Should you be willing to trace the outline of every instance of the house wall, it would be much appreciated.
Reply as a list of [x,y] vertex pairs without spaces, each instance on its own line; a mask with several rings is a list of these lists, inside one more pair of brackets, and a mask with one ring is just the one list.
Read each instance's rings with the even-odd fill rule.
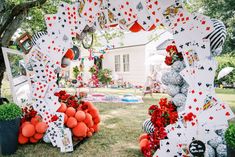
[[[119,77],[117,78],[123,78],[123,81],[126,81],[131,83],[135,85],[144,85],[146,77],[145,74],[145,46],[136,46],[132,47],[122,48],[110,50],[104,55],[103,66],[103,68],[107,68],[112,70],[113,77],[115,74]],[[129,54],[129,72],[123,72],[123,55],[126,55],[124,54]],[[121,68],[120,72],[115,72],[115,55],[120,55],[121,67]]]

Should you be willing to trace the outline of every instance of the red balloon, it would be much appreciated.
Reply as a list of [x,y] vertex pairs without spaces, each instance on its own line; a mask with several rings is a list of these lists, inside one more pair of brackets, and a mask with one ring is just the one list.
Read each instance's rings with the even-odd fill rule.
[[143,29],[141,25],[139,25],[139,24],[136,20],[135,22],[131,27],[129,30],[132,32],[138,32]]
[[148,31],[151,31],[155,29],[157,27],[153,24]]
[[72,49],[68,49],[65,55],[65,57],[71,59],[69,60],[73,60],[75,55],[74,54],[73,50]]

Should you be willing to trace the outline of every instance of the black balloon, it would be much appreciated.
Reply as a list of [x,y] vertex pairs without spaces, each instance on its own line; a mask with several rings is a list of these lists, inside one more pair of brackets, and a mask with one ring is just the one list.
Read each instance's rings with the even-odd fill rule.
[[73,50],[75,57],[74,55],[74,60],[77,60],[80,56],[80,49],[78,47],[74,45],[73,48],[70,48]]

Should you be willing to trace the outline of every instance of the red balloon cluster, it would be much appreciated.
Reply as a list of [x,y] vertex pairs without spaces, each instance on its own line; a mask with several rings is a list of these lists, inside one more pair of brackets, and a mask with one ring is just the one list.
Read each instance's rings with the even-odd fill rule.
[[42,118],[39,116],[37,115],[30,120],[32,121],[26,121],[22,123],[20,127],[18,139],[18,143],[23,144],[29,143],[29,142],[33,143],[37,143],[40,139],[42,139],[44,135],[47,130],[48,126],[45,122],[42,122]]
[[90,137],[94,134],[92,133],[98,132],[99,130],[100,117],[98,109],[90,102],[85,102],[76,109],[72,107],[67,107],[65,103],[61,103],[61,107],[56,111],[59,112],[65,113],[65,115],[64,122],[66,126],[72,130],[73,138],[75,141],[78,140],[82,140],[83,138]]

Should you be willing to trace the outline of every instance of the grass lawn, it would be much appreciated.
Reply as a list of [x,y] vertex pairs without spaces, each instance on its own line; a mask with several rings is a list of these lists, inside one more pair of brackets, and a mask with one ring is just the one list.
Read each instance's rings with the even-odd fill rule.
[[[165,97],[168,95],[162,94],[154,94],[154,97],[147,96],[144,99],[144,104],[130,104],[96,103],[95,105],[99,108],[102,120],[101,124],[101,128],[100,132],[96,134],[81,145],[75,149],[74,153],[65,153],[67,154],[60,153],[59,149],[53,147],[49,144],[39,143],[35,145],[31,144],[20,146],[16,154],[11,157],[43,157],[47,156],[52,157],[90,157],[94,156],[101,157],[141,157],[142,155],[139,150],[138,142],[138,138],[142,131],[142,124],[144,120],[148,118],[147,111],[148,107],[152,104],[156,104],[158,99],[161,97]],[[230,104],[235,112],[235,90],[217,90],[218,96],[220,98],[224,101]],[[97,91],[93,91],[96,92],[122,94],[133,92],[132,90],[124,90],[100,89]],[[135,92],[137,95],[141,94],[140,90]]]

